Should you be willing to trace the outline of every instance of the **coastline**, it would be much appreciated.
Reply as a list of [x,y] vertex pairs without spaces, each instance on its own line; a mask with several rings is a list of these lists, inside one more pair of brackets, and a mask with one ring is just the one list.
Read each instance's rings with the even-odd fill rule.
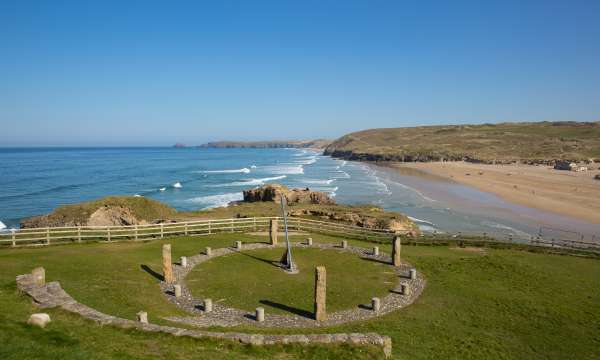
[[425,177],[431,180],[450,181],[475,188],[482,191],[494,194],[507,201],[531,208],[548,212],[599,225],[600,230],[600,181],[593,179],[594,175],[600,173],[597,169],[585,172],[575,172],[555,170],[548,166],[522,165],[492,165],[461,162],[417,162],[405,163],[393,162],[383,165],[392,168],[402,174]]

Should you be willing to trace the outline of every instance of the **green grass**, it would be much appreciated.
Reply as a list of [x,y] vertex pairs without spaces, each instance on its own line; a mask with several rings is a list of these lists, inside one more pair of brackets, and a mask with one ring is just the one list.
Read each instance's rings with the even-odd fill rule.
[[[403,246],[403,257],[417,267],[429,280],[423,295],[411,306],[373,320],[311,331],[316,332],[374,331],[392,337],[395,359],[455,358],[460,359],[600,359],[600,261],[596,259],[504,249],[486,249],[484,254],[440,246]],[[211,237],[181,238],[143,243],[127,243],[70,245],[31,249],[4,249],[0,251],[0,359],[177,358],[226,358],[325,359],[376,358],[382,356],[379,349],[342,346],[301,346],[295,345],[260,347],[245,346],[224,341],[188,339],[101,326],[60,310],[48,310],[54,320],[44,331],[24,325],[28,315],[37,310],[28,298],[16,292],[15,275],[27,272],[39,265],[46,267],[48,280],[60,280],[64,288],[78,300],[104,312],[132,319],[139,310],[148,311],[152,322],[169,323],[159,318],[182,313],[160,294],[157,279],[142,269],[142,264],[159,273],[161,245],[166,242],[172,243],[174,259],[182,255],[193,255],[208,246],[215,248],[229,245],[235,240],[256,241],[264,238],[233,234],[225,234]],[[247,329],[264,333],[296,333],[302,330]],[[315,241],[339,242],[340,239],[313,235]],[[350,241],[354,245],[372,246],[365,243]],[[381,246],[382,251],[389,251],[388,246]],[[242,276],[232,271],[231,277]]]
[[465,157],[480,161],[490,162],[496,160],[506,162],[518,160],[533,161],[564,159],[575,160],[600,159],[600,122],[591,123],[571,122],[541,122],[537,123],[506,123],[496,124],[428,126],[406,128],[372,129],[348,134],[334,141],[326,150],[327,154],[356,160],[421,161],[460,160]]
[[[258,306],[264,306],[267,312],[291,315],[295,313],[311,317],[313,312],[314,280],[314,268],[319,265],[325,266],[327,271],[327,310],[332,312],[355,307],[361,304],[369,304],[373,296],[383,297],[397,284],[397,278],[390,267],[380,263],[361,259],[358,255],[334,250],[306,249],[293,249],[293,258],[301,272],[291,276],[272,264],[280,260],[284,249],[261,249],[222,256],[198,265],[186,278],[186,283],[197,299],[207,298],[218,299],[226,305],[251,311]],[[291,307],[294,311],[281,310],[282,307]]]

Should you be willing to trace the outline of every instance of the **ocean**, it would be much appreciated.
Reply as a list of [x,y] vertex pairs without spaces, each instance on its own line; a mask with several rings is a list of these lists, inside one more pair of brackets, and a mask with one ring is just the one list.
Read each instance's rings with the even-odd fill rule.
[[407,214],[425,231],[481,233],[527,237],[537,233],[540,227],[559,224],[561,229],[588,229],[574,220],[507,203],[493,195],[453,183],[433,181],[420,177],[403,175],[390,169],[360,163],[334,159],[306,149],[102,148],[0,148],[0,221],[8,228],[17,228],[21,219],[50,212],[59,205],[76,203],[110,195],[144,196],[166,203],[179,210],[195,210],[228,205],[232,201],[241,200],[243,190],[270,183],[280,183],[291,187],[308,188],[326,192],[341,204],[372,204]]

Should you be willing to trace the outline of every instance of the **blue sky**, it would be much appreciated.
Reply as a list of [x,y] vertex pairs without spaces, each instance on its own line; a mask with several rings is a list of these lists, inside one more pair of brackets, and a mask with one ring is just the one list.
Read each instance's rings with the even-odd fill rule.
[[92,1],[0,1],[0,146],[167,145],[177,142],[193,144],[222,139],[246,140],[334,137],[359,129],[434,124],[553,120],[600,120],[600,1],[324,1]]

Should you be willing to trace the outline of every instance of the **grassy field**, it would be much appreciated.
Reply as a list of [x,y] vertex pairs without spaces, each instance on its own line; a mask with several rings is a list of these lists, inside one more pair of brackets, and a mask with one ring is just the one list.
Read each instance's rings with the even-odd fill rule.
[[[324,329],[315,329],[310,332],[372,331],[392,337],[395,359],[436,358],[600,359],[600,261],[596,259],[497,249],[472,250],[439,246],[403,246],[403,256],[417,267],[428,279],[428,286],[415,304],[377,319]],[[183,359],[204,358],[346,359],[382,357],[378,349],[341,346],[289,346],[253,347],[222,341],[187,339],[100,326],[60,310],[48,310],[54,320],[44,331],[24,325],[29,314],[36,311],[29,299],[16,293],[15,276],[42,264],[47,270],[47,280],[60,280],[65,289],[79,301],[107,313],[131,319],[141,310],[148,311],[151,322],[167,324],[161,317],[182,314],[179,310],[162,297],[154,272],[160,272],[161,244],[168,242],[173,245],[173,256],[192,255],[209,246],[216,248],[230,245],[235,239],[247,242],[263,241],[267,238],[233,234],[209,237],[179,238],[153,242],[71,245],[32,249],[3,249],[0,255],[0,359],[177,358]],[[315,241],[339,242],[339,238],[312,235]],[[266,329],[259,332],[299,332]],[[350,241],[354,245],[372,246],[365,243]],[[382,245],[382,252],[391,250]]]
[[314,272],[315,266],[322,265],[327,268],[327,310],[332,312],[355,307],[361,304],[369,304],[373,296],[383,297],[398,282],[391,268],[380,263],[361,259],[355,254],[347,253],[334,250],[306,249],[299,248],[292,251],[294,260],[300,270],[298,274],[293,275],[287,274],[272,263],[279,261],[283,253],[283,249],[263,249],[237,254],[231,254],[213,259],[195,267],[186,279],[186,283],[196,298],[222,299],[223,303],[234,307],[252,311],[258,306],[263,306],[268,313],[291,314],[281,309],[279,305],[294,308],[295,313],[311,317],[313,310]]
[[513,123],[470,125],[458,125],[381,129],[372,129],[348,134],[334,141],[326,150],[327,154],[356,160],[421,161],[460,160],[466,157],[473,160],[489,162],[495,161],[508,162],[516,160],[531,161],[539,161],[559,159],[584,160],[591,158],[600,159],[600,122],[590,123],[562,122],[542,122],[538,123]]

